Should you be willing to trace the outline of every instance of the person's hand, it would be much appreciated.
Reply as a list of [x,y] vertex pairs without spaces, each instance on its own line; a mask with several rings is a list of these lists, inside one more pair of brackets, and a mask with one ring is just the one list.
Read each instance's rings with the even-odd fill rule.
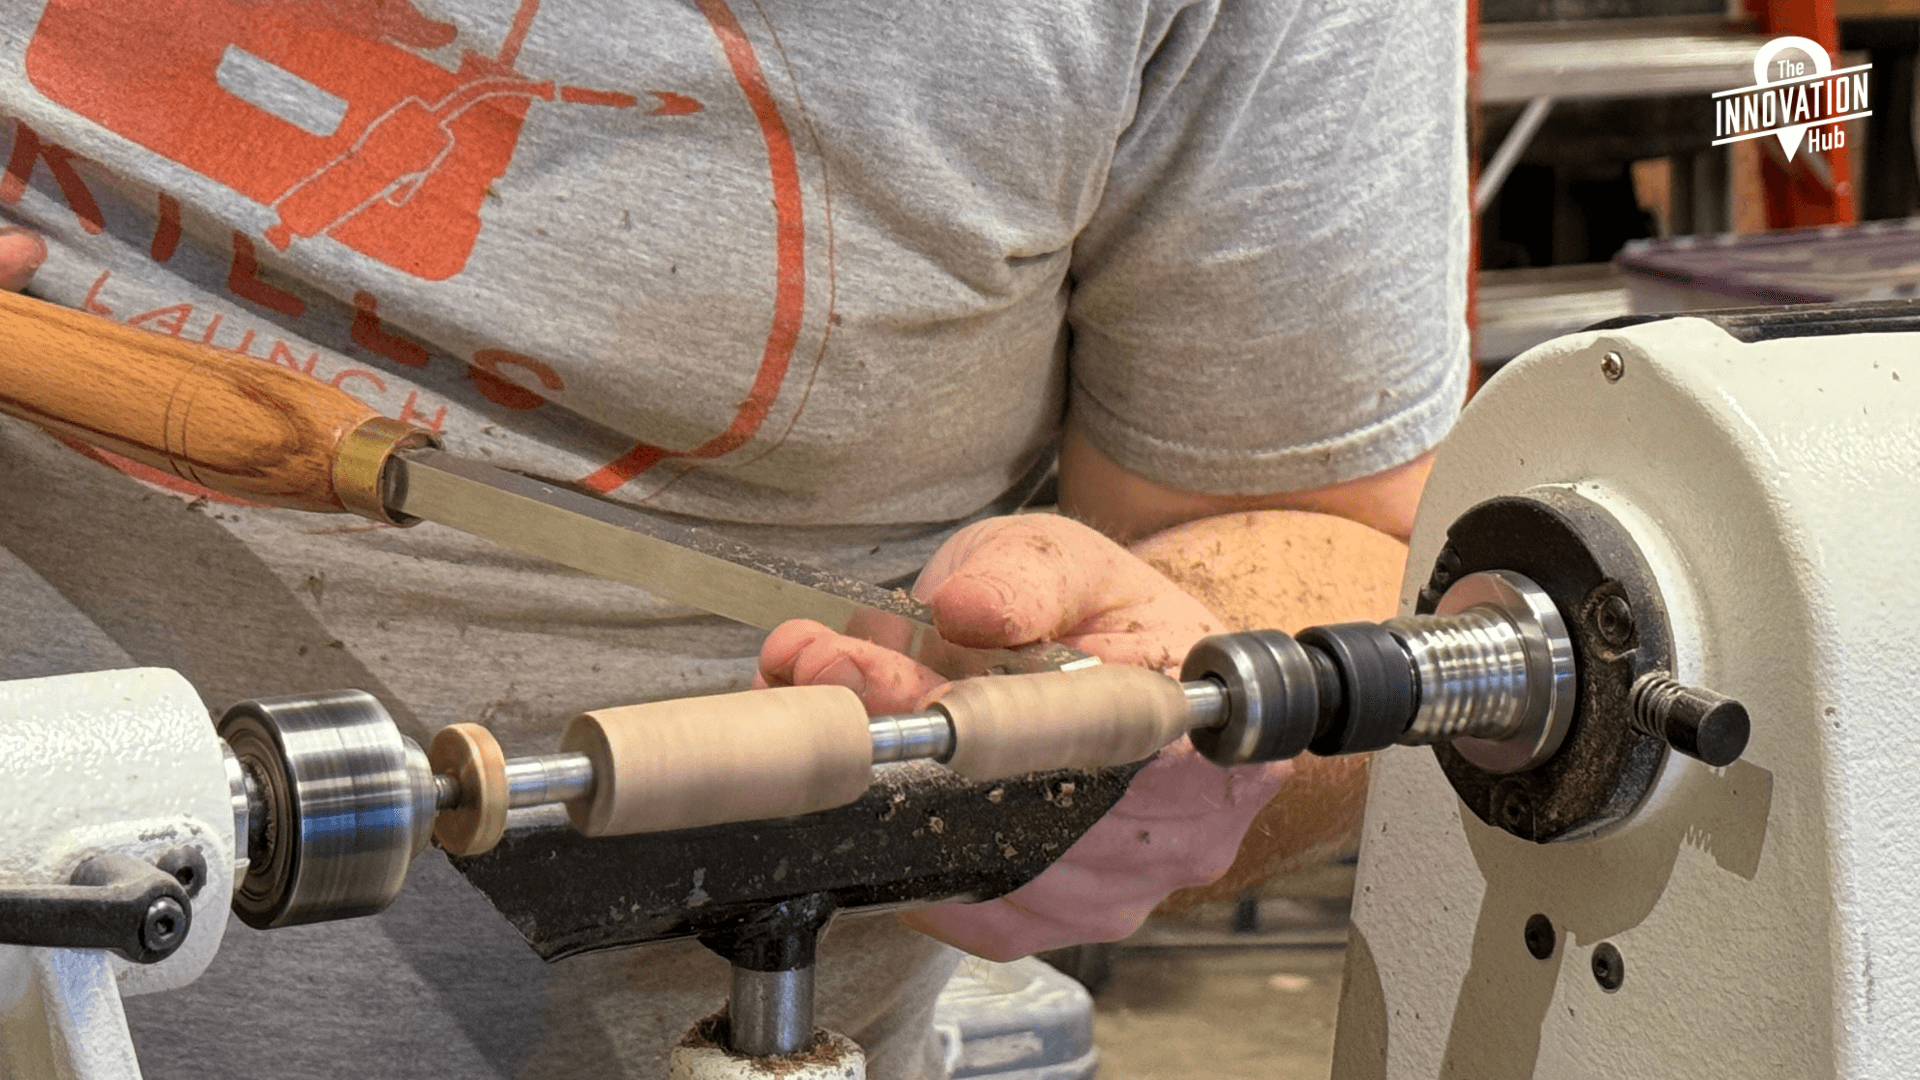
[[47,249],[43,240],[30,230],[16,226],[0,227],[0,290],[16,292],[22,290],[47,257]]
[[[904,914],[907,924],[978,955],[1001,960],[1075,943],[1120,939],[1136,929],[1161,899],[1175,889],[1210,881],[1228,868],[1251,819],[1280,788],[1290,770],[1289,763],[1223,769],[1200,757],[1183,736],[1138,774],[1121,800],[1050,868],[1006,897],[978,904],[931,906]],[[982,521],[955,534],[932,559],[912,591],[934,610],[936,626],[949,641],[973,647],[1012,647],[1052,639],[1110,661],[1153,667],[1172,674],[1194,640],[1223,629],[1207,607],[1097,531],[1053,514]],[[839,684],[857,691],[871,714],[915,710],[944,681],[932,671],[877,645],[836,634],[818,623],[794,620],[774,630],[762,647],[758,685]]]

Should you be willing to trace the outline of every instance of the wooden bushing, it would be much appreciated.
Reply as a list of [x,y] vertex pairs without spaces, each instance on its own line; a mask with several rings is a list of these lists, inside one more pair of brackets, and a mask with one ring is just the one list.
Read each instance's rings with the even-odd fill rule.
[[561,750],[586,753],[593,763],[595,780],[591,795],[567,804],[574,827],[589,836],[613,836],[790,816],[833,808],[857,800],[869,785],[873,751],[867,715],[856,693],[844,687],[826,685],[765,689],[612,708],[583,714],[569,723],[560,740]]
[[934,700],[953,720],[955,749],[947,765],[970,779],[982,781],[1064,768],[1092,769],[1144,760],[1187,730],[1190,707],[1180,683],[1149,669],[1119,665],[1103,665],[1078,671],[982,677],[956,681]]
[[508,785],[505,770],[505,758],[497,741],[488,729],[478,724],[464,723],[445,727],[434,736],[427,755],[432,772],[452,775],[459,783],[460,797],[455,807],[438,811],[432,836],[442,849],[455,856],[471,856],[486,852],[498,843],[504,830],[508,806]]

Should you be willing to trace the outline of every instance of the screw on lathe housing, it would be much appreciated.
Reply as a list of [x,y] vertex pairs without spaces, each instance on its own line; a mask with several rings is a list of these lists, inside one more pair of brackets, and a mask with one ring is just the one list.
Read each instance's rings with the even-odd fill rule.
[[1624,359],[1620,353],[1610,351],[1603,355],[1601,362],[1601,372],[1608,382],[1618,382],[1624,374]]
[[1619,990],[1624,981],[1624,960],[1618,949],[1611,943],[1603,943],[1596,947],[1592,955],[1591,966],[1597,983],[1605,991],[1611,993]]
[[149,952],[162,956],[170,954],[184,939],[191,920],[183,907],[175,898],[162,896],[154,899],[148,907],[141,929],[141,942]]
[[1551,920],[1543,914],[1534,914],[1527,921],[1524,928],[1524,941],[1529,954],[1540,961],[1548,959],[1554,954],[1557,938],[1557,932]]
[[197,897],[205,883],[208,873],[206,862],[195,847],[184,846],[167,853],[156,862],[156,866],[162,871],[174,877],[181,885],[188,897]]
[[1633,612],[1631,606],[1623,596],[1610,596],[1599,605],[1594,615],[1596,627],[1604,641],[1615,647],[1623,647],[1630,643],[1634,636]]

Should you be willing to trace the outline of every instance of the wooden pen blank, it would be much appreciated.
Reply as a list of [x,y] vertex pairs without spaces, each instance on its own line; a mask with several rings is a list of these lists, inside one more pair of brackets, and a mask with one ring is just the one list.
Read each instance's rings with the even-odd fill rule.
[[1062,768],[1097,768],[1143,760],[1186,731],[1190,711],[1180,683],[1149,669],[1107,664],[1085,670],[976,678],[953,683],[936,701],[953,719],[955,749],[948,766],[968,778],[982,781]]
[[559,744],[563,751],[585,752],[593,762],[595,781],[591,796],[567,804],[574,827],[595,837],[662,831],[795,815],[833,808],[857,800],[868,787],[873,756],[866,712],[854,691],[836,685],[768,689],[612,708],[583,714],[569,723]]

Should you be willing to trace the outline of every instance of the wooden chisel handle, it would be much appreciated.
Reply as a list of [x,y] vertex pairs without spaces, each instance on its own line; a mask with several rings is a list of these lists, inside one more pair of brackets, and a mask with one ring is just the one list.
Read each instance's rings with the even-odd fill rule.
[[395,450],[432,443],[429,432],[382,416],[347,393],[296,372],[175,337],[131,328],[103,318],[10,293],[0,293],[0,411],[223,493],[251,501],[312,511],[348,511],[393,524],[382,497],[381,479],[385,463]]

